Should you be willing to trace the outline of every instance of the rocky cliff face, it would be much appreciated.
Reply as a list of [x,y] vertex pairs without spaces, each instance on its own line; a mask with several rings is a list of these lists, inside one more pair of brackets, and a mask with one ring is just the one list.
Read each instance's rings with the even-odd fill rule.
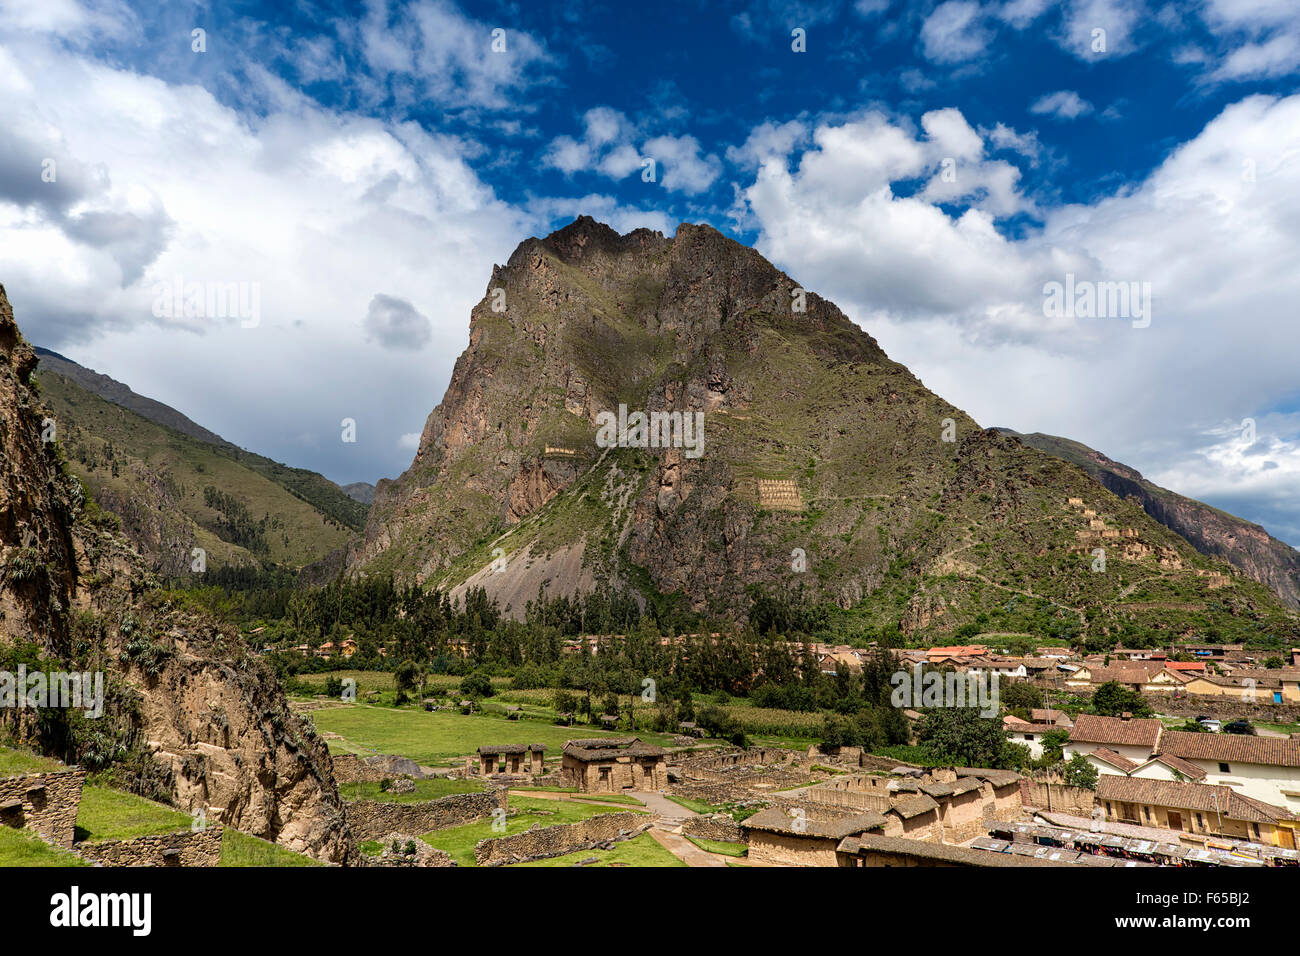
[[[351,573],[381,571],[451,589],[482,585],[518,616],[541,582],[552,595],[609,586],[680,594],[695,610],[743,618],[753,588],[856,608],[866,618],[936,635],[1018,609],[1097,630],[1149,625],[1188,632],[1215,618],[1274,629],[1295,627],[1275,601],[1249,580],[1218,584],[1231,569],[1204,557],[1137,507],[1100,488],[1081,470],[980,425],[932,393],[829,302],[803,289],[757,254],[707,227],[683,224],[672,239],[643,229],[624,235],[583,217],[544,239],[527,239],[494,274],[471,317],[468,348],[458,361],[443,401],[429,416],[413,466],[397,480],[379,483],[364,538],[348,556]],[[665,448],[612,447],[601,438],[602,415],[625,410],[703,416],[703,446],[678,441]],[[1173,594],[1200,617],[1152,614],[1149,605],[1171,603]],[[1092,572],[1093,550],[1107,548],[1107,573]]]
[[1134,498],[1150,516],[1186,539],[1201,553],[1227,560],[1248,577],[1268,587],[1291,609],[1300,609],[1300,552],[1268,534],[1262,527],[1154,484],[1142,476],[1138,471],[1078,442],[1040,433],[1020,434],[1007,429],[999,429],[1008,434],[1014,434],[1027,444],[1078,465],[1109,491],[1122,498]]
[[68,473],[59,456],[56,426],[40,403],[32,378],[37,357],[20,335],[5,293],[0,291],[0,651],[34,648],[55,669],[103,670],[108,687],[104,717],[86,722],[71,715],[52,729],[43,722],[15,719],[9,729],[62,757],[117,774],[124,784],[149,792],[164,792],[184,811],[205,810],[209,821],[223,823],[327,860],[344,860],[351,845],[325,745],[291,713],[274,677],[229,633],[202,617],[172,606],[152,587],[139,557],[120,537],[88,523],[81,484]]

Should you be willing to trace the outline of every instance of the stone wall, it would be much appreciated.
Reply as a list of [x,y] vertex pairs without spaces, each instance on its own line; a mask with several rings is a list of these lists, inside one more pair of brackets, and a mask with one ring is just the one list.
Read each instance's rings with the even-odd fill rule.
[[1279,723],[1288,723],[1300,720],[1300,704],[1284,704],[1258,703],[1242,700],[1238,693],[1221,695],[1190,695],[1174,699],[1167,695],[1160,695],[1158,707],[1161,713],[1188,718],[1208,714],[1225,722],[1240,718]]
[[1020,781],[1022,801],[1023,805],[1040,809],[1076,815],[1089,816],[1095,804],[1095,792],[1084,788],[1068,786],[1054,781],[1039,781],[1026,778]]
[[803,752],[781,748],[748,748],[744,749],[698,751],[680,755],[672,761],[673,765],[693,771],[716,770],[728,767],[745,766],[765,766],[808,762]]
[[332,758],[334,777],[337,783],[342,784],[347,783],[378,782],[386,778],[392,779],[393,775],[382,768],[369,765],[359,756],[352,754],[334,754]]
[[505,808],[507,804],[507,791],[502,788],[482,793],[456,794],[426,802],[404,803],[358,800],[346,802],[347,821],[356,839],[360,841],[380,839],[392,832],[420,834],[474,822],[489,816],[498,808]]
[[594,848],[606,843],[628,839],[649,829],[653,820],[649,815],[635,812],[615,812],[594,816],[578,823],[539,827],[504,837],[480,841],[475,848],[475,858],[478,866],[497,866],[543,859]]
[[687,818],[682,825],[682,834],[689,837],[727,842],[746,842],[741,826],[730,817],[724,814],[714,814],[707,816],[695,816]]
[[751,866],[798,867],[833,867],[838,865],[836,849],[840,839],[788,834],[757,830],[750,831],[749,850],[746,861]]
[[0,824],[33,830],[59,846],[70,848],[73,844],[75,824],[86,773],[80,769],[27,774],[0,778]]
[[[383,849],[379,855],[373,856],[362,854],[358,862],[359,866],[378,867],[401,867],[408,868],[425,867],[444,868],[458,866],[457,862],[446,852],[432,847],[414,835],[398,833],[389,833],[382,839]],[[412,854],[405,851],[408,844],[413,848]],[[391,846],[395,842],[399,845],[396,853]]]
[[214,867],[218,865],[221,853],[222,827],[208,827],[199,831],[182,831],[170,834],[146,836],[126,840],[80,843],[76,849],[86,860],[114,867],[154,866]]
[[859,758],[858,765],[861,769],[873,771],[888,772],[900,766],[907,767],[916,766],[890,757],[883,757],[864,753]]

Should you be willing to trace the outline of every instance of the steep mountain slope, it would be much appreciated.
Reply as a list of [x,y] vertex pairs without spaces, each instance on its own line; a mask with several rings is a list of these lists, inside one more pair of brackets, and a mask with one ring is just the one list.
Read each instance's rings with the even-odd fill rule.
[[326,748],[311,728],[292,714],[273,675],[246,650],[239,638],[200,615],[174,606],[166,595],[153,589],[141,561],[120,536],[97,526],[81,485],[64,464],[57,441],[46,440],[49,410],[41,405],[32,380],[38,359],[19,333],[4,290],[0,286],[0,669],[12,671],[19,662],[34,670],[102,672],[105,676],[104,713],[94,720],[77,710],[1,708],[0,731],[53,755],[113,774],[121,784],[143,793],[170,798],[184,811],[205,810],[210,821],[228,824],[327,860],[343,860],[352,846]]
[[[521,600],[545,584],[552,595],[604,586],[680,594],[695,610],[744,618],[754,590],[838,604],[872,626],[898,625],[919,638],[941,637],[965,622],[980,628],[1141,635],[1156,631],[1285,640],[1297,623],[1269,592],[1195,550],[1132,503],[1101,489],[1082,470],[980,426],[927,389],[832,304],[801,289],[757,254],[707,227],[683,223],[672,240],[644,229],[623,236],[585,217],[544,239],[527,239],[495,273],[471,318],[468,348],[457,361],[445,398],[428,420],[412,467],[397,480],[379,482],[363,541],[350,551],[350,573],[392,570],[397,576],[455,589],[481,584],[519,614]],[[642,449],[599,445],[599,415],[627,408],[703,414],[704,448]],[[1092,570],[1104,546],[1105,571]]]
[[149,421],[209,445],[228,458],[258,473],[309,504],[328,518],[354,532],[364,528],[367,501],[354,497],[322,475],[305,469],[295,468],[243,449],[196,423],[180,412],[160,402],[137,394],[123,383],[84,367],[51,350],[36,348],[42,376],[54,373],[108,402],[126,409]]
[[[208,566],[260,564],[266,562],[296,566],[309,564],[344,546],[360,524],[350,525],[314,504],[322,500],[335,513],[355,522],[352,506],[363,509],[322,476],[283,466],[243,451],[218,438],[194,437],[190,432],[212,435],[166,406],[141,397],[103,375],[100,391],[88,391],[81,383],[96,374],[59,360],[51,370],[45,367],[52,353],[45,353],[36,377],[56,425],[55,432],[77,477],[86,485],[99,505],[120,517],[123,530],[137,550],[149,557],[159,572],[170,576],[190,571],[192,548],[204,548]],[[118,393],[124,389],[133,399],[125,404],[101,398],[99,392]],[[337,497],[347,502],[348,509],[335,508]],[[279,480],[290,472],[297,476],[293,482]],[[148,417],[130,406],[151,412]]]
[[1270,535],[1260,526],[1154,484],[1136,470],[1076,441],[1040,433],[1022,434],[1006,428],[998,428],[1005,434],[1014,435],[1026,444],[1079,466],[1110,491],[1121,498],[1134,498],[1148,514],[1186,539],[1202,553],[1227,560],[1247,576],[1269,587],[1291,608],[1300,610],[1300,552]]

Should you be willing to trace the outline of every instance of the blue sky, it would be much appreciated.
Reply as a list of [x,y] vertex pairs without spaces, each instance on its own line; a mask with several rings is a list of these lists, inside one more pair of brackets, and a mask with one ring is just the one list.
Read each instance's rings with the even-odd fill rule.
[[[1155,481],[1257,521],[1291,544],[1300,543],[1300,386],[1294,373],[1300,220],[1300,8],[1291,0],[1199,0],[1192,2],[985,0],[677,4],[358,2],[132,4],[123,0],[0,0],[0,115],[12,144],[0,161],[0,273],[27,336],[174,406],[233,441],[343,482],[396,476],[404,467],[466,341],[469,310],[517,243],[588,213],[623,230],[705,221],[759,250],[803,284],[833,300],[930,386],[984,423],[1069,435],[1140,469]],[[1149,284],[1152,321],[1044,315],[1043,287],[1069,273],[1086,281]],[[256,288],[258,321],[158,309],[159,288],[194,282]],[[356,420],[356,443],[340,441],[342,419]]]

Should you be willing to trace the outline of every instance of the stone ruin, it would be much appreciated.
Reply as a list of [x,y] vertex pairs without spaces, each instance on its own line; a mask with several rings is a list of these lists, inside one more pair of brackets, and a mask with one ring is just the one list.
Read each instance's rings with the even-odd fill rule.
[[0,825],[31,831],[46,842],[90,862],[110,866],[216,866],[220,860],[222,828],[218,826],[181,830],[171,833],[116,840],[75,842],[75,827],[87,772],[76,767],[44,772],[18,774],[0,778]]

